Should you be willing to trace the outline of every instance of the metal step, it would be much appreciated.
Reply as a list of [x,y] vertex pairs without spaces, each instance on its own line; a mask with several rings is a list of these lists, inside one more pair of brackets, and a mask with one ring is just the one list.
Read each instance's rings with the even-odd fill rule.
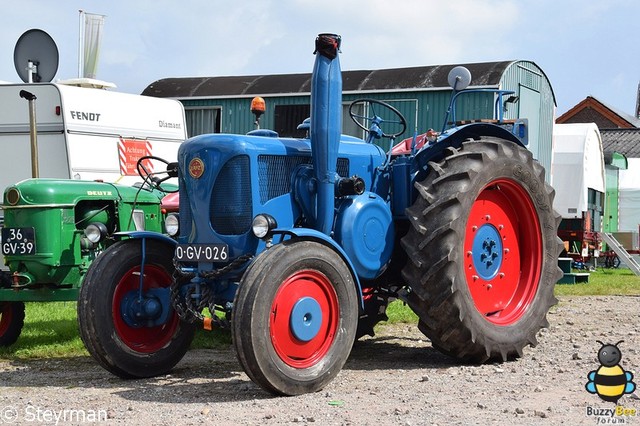
[[603,239],[612,250],[617,254],[621,261],[627,265],[636,275],[640,275],[640,264],[633,258],[631,256],[617,240],[611,233],[601,233]]

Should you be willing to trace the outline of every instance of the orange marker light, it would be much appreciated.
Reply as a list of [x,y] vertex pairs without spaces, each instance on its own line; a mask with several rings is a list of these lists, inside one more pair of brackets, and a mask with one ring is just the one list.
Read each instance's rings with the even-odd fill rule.
[[264,98],[257,96],[259,97],[254,97],[251,102],[251,112],[254,114],[259,115],[264,113],[266,109],[265,102]]

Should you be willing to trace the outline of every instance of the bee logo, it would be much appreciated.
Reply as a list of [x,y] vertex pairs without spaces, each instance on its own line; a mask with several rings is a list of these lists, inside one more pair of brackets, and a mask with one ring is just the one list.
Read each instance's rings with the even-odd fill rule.
[[635,391],[636,385],[632,380],[634,375],[631,372],[625,371],[619,364],[622,358],[618,345],[624,341],[620,341],[614,345],[596,341],[602,345],[598,352],[598,360],[601,365],[598,369],[589,372],[587,376],[589,381],[585,385],[586,390],[590,393],[597,394],[602,400],[615,403],[625,394],[630,394]]

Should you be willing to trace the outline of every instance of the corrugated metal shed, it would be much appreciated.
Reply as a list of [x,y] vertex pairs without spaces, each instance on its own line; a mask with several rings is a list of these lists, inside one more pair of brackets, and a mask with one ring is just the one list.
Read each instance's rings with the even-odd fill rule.
[[[233,97],[250,97],[268,95],[310,94],[311,73],[294,74],[209,77],[165,78],[152,83],[142,92],[143,95],[159,97],[185,98],[204,97],[208,98]],[[437,65],[431,66],[375,70],[343,71],[343,92],[384,91],[448,88],[447,77],[449,72],[455,65]],[[473,77],[472,86],[498,86],[504,72],[513,61],[504,61],[470,64],[461,64],[471,71]]]
[[[350,122],[346,109],[353,100],[364,97],[387,101],[402,112],[407,120],[407,132],[399,138],[410,137],[416,132],[421,133],[430,128],[438,130],[442,128],[451,93],[447,80],[450,69],[463,64],[472,74],[471,88],[494,88],[514,91],[518,99],[517,103],[504,105],[506,118],[529,118],[529,148],[547,171],[547,181],[551,166],[552,130],[555,108],[555,97],[550,83],[541,69],[533,62],[520,60],[478,63],[442,65],[376,70],[343,71],[343,101],[345,108],[343,119],[343,133],[361,136]],[[295,121],[310,104],[310,73],[298,74],[175,78],[161,79],[150,84],[142,93],[144,95],[179,99],[185,106],[188,121],[208,120],[215,123],[212,131],[232,133],[245,133],[254,128],[254,118],[250,112],[250,99],[257,95],[265,98],[266,110],[260,121],[261,127],[273,129],[284,135],[295,135]],[[456,119],[494,118],[495,97],[484,93],[475,93],[460,99],[456,113]]]

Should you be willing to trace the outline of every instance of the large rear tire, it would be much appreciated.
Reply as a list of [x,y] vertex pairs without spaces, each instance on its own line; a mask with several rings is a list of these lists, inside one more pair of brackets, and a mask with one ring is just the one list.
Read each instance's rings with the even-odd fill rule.
[[321,389],[338,374],[349,355],[355,336],[358,317],[358,305],[355,284],[349,270],[342,259],[330,248],[315,242],[289,240],[275,246],[262,253],[250,266],[243,276],[236,296],[232,318],[232,338],[240,362],[249,377],[266,390],[275,394],[294,395],[317,391]]
[[478,142],[466,141],[460,149],[452,149],[440,163],[430,163],[430,172],[422,182],[415,183],[419,198],[407,211],[412,226],[401,243],[410,258],[402,274],[409,286],[408,303],[420,318],[419,329],[432,340],[433,347],[461,360],[477,362],[521,356],[525,345],[535,345],[537,332],[548,325],[545,314],[557,301],[553,293],[555,284],[562,274],[556,261],[563,246],[556,233],[561,218],[552,210],[554,191],[544,180],[544,170],[532,157],[529,151],[513,143],[495,138],[484,138]]
[[78,320],[81,338],[90,354],[108,371],[122,378],[138,378],[151,377],[167,373],[180,361],[188,349],[195,333],[194,326],[181,321],[171,306],[169,297],[160,296],[160,292],[167,291],[172,281],[173,265],[173,251],[170,245],[146,241],[146,259],[144,270],[143,293],[154,297],[153,303],[160,306],[161,311],[167,320],[160,324],[152,321],[147,325],[142,321],[135,323],[135,319],[126,319],[123,313],[131,294],[138,294],[142,257],[141,240],[133,239],[118,242],[112,245],[93,261],[80,289],[78,305]]
[[25,312],[25,306],[23,302],[8,302],[0,302],[0,347],[9,346],[16,342],[20,335],[24,324]]

